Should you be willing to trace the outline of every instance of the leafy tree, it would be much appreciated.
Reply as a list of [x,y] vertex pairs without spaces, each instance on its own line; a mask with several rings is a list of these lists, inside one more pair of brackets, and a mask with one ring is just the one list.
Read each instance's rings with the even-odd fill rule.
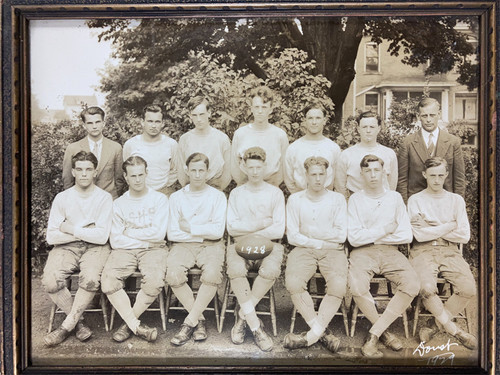
[[472,88],[477,84],[477,62],[470,62],[475,51],[465,35],[454,28],[459,21],[465,22],[475,29],[477,20],[471,17],[442,16],[438,17],[389,18],[343,17],[249,18],[244,20],[235,18],[144,19],[140,20],[104,19],[88,21],[89,27],[102,28],[98,38],[112,41],[115,47],[114,56],[122,61],[118,67],[108,72],[103,79],[102,90],[110,94],[110,110],[123,112],[123,108],[134,108],[154,99],[151,95],[151,88],[156,87],[168,68],[186,59],[191,51],[204,51],[232,70],[246,75],[250,73],[265,81],[272,75],[263,62],[270,57],[277,57],[285,49],[294,48],[307,53],[308,58],[315,63],[313,75],[322,75],[331,83],[327,93],[335,105],[337,115],[341,114],[341,108],[355,74],[355,62],[362,35],[369,35],[377,44],[384,40],[390,40],[389,52],[394,55],[404,54],[401,62],[414,66],[429,62],[426,74],[447,73],[456,66],[460,74],[458,81]]

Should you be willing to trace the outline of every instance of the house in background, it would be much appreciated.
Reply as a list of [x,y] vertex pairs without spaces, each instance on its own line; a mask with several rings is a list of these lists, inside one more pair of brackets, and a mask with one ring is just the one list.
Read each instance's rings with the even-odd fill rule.
[[[416,68],[401,63],[401,57],[391,56],[387,49],[389,42],[385,41],[378,45],[372,42],[370,37],[364,37],[360,43],[356,63],[356,76],[351,85],[350,89],[343,106],[343,122],[350,116],[356,116],[358,110],[365,111],[371,110],[379,114],[383,122],[390,119],[390,108],[393,101],[399,101],[409,98],[421,98],[424,90],[428,90],[430,97],[435,98],[441,105],[442,120],[444,124],[454,121],[461,120],[468,126],[478,128],[478,90],[468,91],[467,87],[457,83],[458,74],[454,71],[444,74],[429,76],[425,75],[425,65]],[[471,34],[468,40],[477,47],[477,39]],[[464,28],[463,32],[467,30],[466,26],[458,26]],[[476,141],[471,139],[472,144]]]

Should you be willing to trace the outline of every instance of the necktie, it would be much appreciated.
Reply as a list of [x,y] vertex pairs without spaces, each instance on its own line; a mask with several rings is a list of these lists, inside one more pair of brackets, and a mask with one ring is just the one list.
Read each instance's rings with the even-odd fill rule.
[[91,152],[95,155],[98,160],[99,160],[99,146],[97,142],[94,142]]
[[428,154],[431,158],[433,155],[434,149],[435,151],[435,146],[433,138],[434,137],[432,133],[429,134],[428,148],[427,146]]

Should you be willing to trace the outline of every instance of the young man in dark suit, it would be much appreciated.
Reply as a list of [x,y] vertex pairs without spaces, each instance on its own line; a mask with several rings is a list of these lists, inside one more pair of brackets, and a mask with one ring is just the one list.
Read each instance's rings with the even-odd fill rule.
[[465,192],[465,168],[460,138],[450,134],[445,130],[438,128],[438,121],[441,115],[439,102],[431,98],[425,98],[418,104],[418,117],[422,124],[421,130],[407,136],[404,140],[398,152],[398,183],[397,190],[402,196],[405,204],[410,196],[425,189],[427,185],[422,173],[424,170],[424,163],[428,158],[436,156],[444,158],[447,162],[449,167],[449,173],[444,183],[444,189],[451,192],[464,196]]
[[74,185],[74,178],[72,174],[71,160],[74,155],[81,151],[92,152],[98,160],[98,165],[96,170],[95,185],[110,193],[115,200],[126,188],[121,167],[123,162],[121,145],[103,136],[102,132],[105,125],[104,121],[105,113],[100,107],[88,107],[82,111],[80,115],[87,133],[87,137],[70,144],[65,151],[63,162],[63,186],[65,190]]

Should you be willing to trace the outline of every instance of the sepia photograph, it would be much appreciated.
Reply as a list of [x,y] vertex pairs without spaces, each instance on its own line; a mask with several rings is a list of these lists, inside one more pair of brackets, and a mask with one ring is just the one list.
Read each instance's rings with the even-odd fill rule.
[[494,255],[487,253],[492,232],[487,226],[491,177],[486,176],[492,160],[487,151],[491,134],[484,73],[489,71],[485,15],[475,10],[379,13],[285,7],[280,11],[237,8],[234,12],[207,4],[202,8],[140,9],[124,12],[121,7],[49,10],[29,8],[23,28],[25,97],[21,128],[23,137],[27,232],[21,257],[23,306],[21,367],[35,371],[204,372],[223,371],[338,371],[441,372],[485,372],[485,359],[492,361],[488,337],[495,339],[487,290],[494,294],[486,272]]

